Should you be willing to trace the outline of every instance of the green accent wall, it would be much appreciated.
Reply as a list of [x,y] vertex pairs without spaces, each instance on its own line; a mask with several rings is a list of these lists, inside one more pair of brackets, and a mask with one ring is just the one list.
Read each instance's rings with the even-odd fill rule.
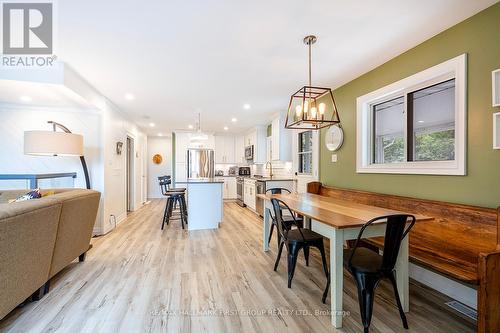
[[[491,71],[500,68],[500,2],[439,34],[371,71],[335,90],[334,95],[340,114],[345,136],[343,148],[336,152],[339,162],[331,163],[331,153],[324,146],[324,129],[321,136],[320,165],[320,181],[328,185],[398,195],[491,207],[500,206],[500,150],[492,150],[492,114],[500,110],[492,107],[492,86]],[[375,174],[356,174],[356,98],[464,53],[468,53],[468,97],[467,176],[401,175]]]
[[267,137],[271,137],[272,135],[272,124],[269,124],[267,127]]

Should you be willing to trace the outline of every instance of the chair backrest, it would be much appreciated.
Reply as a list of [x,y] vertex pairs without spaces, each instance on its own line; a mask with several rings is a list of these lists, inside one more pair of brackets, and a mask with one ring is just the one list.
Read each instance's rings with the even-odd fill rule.
[[158,179],[160,188],[163,195],[167,195],[166,194],[170,187],[171,181],[171,176],[159,176]]
[[271,188],[266,190],[266,193],[270,192],[272,194],[283,194],[281,193],[285,192],[289,194],[292,192],[286,188]]
[[278,231],[282,239],[286,242],[288,234],[288,229],[284,225],[282,213],[282,209],[287,209],[295,222],[296,227],[297,227],[303,239],[305,242],[305,238],[300,227],[295,219],[295,215],[294,215],[289,207],[286,203],[279,199],[273,198],[271,201],[273,207],[275,220],[277,225]]
[[[399,249],[402,241],[406,236],[414,225],[416,220],[413,215],[401,214],[394,215],[382,216],[373,219],[364,224],[359,233],[356,242],[349,258],[348,265],[351,265],[352,260],[364,231],[368,226],[376,222],[386,220],[386,229],[384,242],[383,257],[382,263],[380,269],[384,271],[391,271],[394,269],[399,252]],[[406,226],[409,221],[410,225],[407,228]]]
[[[291,191],[285,188],[271,188],[266,190],[266,193],[277,194],[283,194],[281,193],[285,192],[289,194],[291,193]],[[270,212],[272,213],[270,214],[272,219],[275,220],[275,216],[274,213]]]

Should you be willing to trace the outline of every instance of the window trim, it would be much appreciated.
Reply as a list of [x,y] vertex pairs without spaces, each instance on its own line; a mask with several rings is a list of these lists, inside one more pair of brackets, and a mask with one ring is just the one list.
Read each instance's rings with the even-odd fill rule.
[[[466,175],[466,130],[467,112],[466,108],[467,102],[467,54],[463,54],[406,78],[357,98],[357,121],[356,135],[357,139],[356,168],[356,173],[422,174],[447,175]],[[373,137],[373,121],[371,106],[401,96],[406,96],[406,93],[420,89],[451,78],[455,78],[455,160],[451,161],[423,161],[377,164],[372,163]],[[407,128],[407,120],[405,126],[405,137]],[[405,97],[405,104],[408,102]]]
[[[314,150],[314,141],[313,136],[314,134],[312,130],[304,130],[297,133],[297,143],[298,141],[297,150],[297,162],[298,160],[297,169],[297,174],[300,175],[304,175],[309,176],[313,174],[314,162],[313,160],[314,156],[313,152]],[[300,156],[306,154],[310,154],[311,156],[311,172],[309,173],[301,172],[300,169],[301,169]],[[311,132],[311,140],[313,141],[311,144],[311,150],[307,151],[301,151],[301,143],[300,136],[307,132]]]

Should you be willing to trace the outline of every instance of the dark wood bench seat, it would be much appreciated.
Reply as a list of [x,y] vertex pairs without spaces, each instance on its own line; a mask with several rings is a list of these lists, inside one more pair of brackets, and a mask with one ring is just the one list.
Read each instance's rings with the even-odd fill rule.
[[[409,235],[409,255],[412,262],[468,285],[477,286],[478,292],[478,332],[500,332],[500,243],[499,236],[500,220],[499,216],[500,210],[495,209],[398,196],[348,189],[323,186],[320,182],[308,183],[308,192],[335,198],[417,214],[434,217],[434,220],[416,223]],[[383,247],[383,238],[371,238],[366,241],[372,246]]]

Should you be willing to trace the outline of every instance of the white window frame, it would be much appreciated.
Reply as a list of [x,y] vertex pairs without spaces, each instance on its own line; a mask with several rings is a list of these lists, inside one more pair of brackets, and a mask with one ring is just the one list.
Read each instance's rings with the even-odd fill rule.
[[[467,55],[463,54],[399,81],[357,98],[357,138],[356,169],[357,173],[419,174],[448,175],[466,175],[466,147],[467,97]],[[372,106],[379,103],[389,100],[452,78],[455,78],[455,161],[415,161],[396,163],[375,164],[372,160],[373,145]]]
[[[314,171],[314,131],[312,130],[305,130],[297,133],[297,140],[298,144],[297,149],[296,155],[297,153],[297,171],[298,175],[311,176],[313,175]],[[300,151],[301,147],[301,142],[299,139],[302,134],[307,132],[311,132],[311,140],[312,138],[311,150],[302,152]],[[300,156],[305,154],[310,154],[311,156],[311,172],[307,173],[303,172],[300,171],[301,166],[300,161]]]

